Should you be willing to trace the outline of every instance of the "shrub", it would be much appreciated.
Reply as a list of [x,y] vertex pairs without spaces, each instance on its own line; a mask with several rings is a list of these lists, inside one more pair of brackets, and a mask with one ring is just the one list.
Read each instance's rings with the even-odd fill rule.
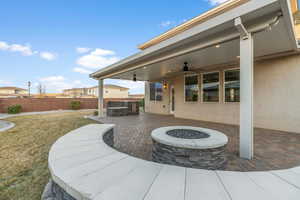
[[8,114],[17,114],[21,112],[22,108],[22,106],[17,104],[18,105],[13,105],[8,107]]
[[96,111],[98,110],[94,111],[94,116],[98,116],[98,111]]
[[80,109],[81,103],[80,101],[72,101],[71,104],[71,108],[72,110],[76,110]]
[[140,109],[141,107],[144,112],[145,108],[145,99],[141,99],[139,102]]

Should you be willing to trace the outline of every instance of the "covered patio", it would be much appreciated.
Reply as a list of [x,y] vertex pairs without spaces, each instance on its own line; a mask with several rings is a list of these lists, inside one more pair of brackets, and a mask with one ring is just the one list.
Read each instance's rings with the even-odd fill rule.
[[[263,60],[296,54],[298,50],[298,45],[295,32],[290,1],[284,0],[270,0],[266,1],[256,0],[231,0],[221,6],[211,10],[139,46],[142,51],[90,75],[93,78],[99,80],[99,117],[103,117],[103,80],[107,78],[140,81],[146,81],[146,111],[151,112],[163,110],[164,114],[172,114],[176,117],[185,118],[192,114],[192,119],[239,125],[239,128],[234,126],[220,126],[221,131],[231,134],[230,148],[233,155],[254,161],[239,161],[243,163],[247,163],[247,167],[240,167],[239,170],[251,169],[251,165],[258,169],[268,169],[268,166],[275,166],[281,168],[275,160],[263,162],[265,156],[259,153],[259,147],[270,148],[269,154],[275,155],[276,140],[281,134],[274,134],[273,145],[269,144],[273,140],[260,137],[257,132],[256,141],[265,141],[265,143],[254,143],[254,126],[280,130],[297,130],[296,121],[287,121],[284,129],[282,129],[284,117],[281,113],[288,113],[287,117],[291,116],[289,112],[280,112],[277,101],[268,101],[268,96],[262,96],[270,91],[276,95],[280,94],[275,82],[274,88],[263,87],[266,81],[273,81],[273,71],[268,72],[258,81],[254,83],[254,74],[264,70],[264,66],[258,65],[254,68],[254,64]],[[218,86],[217,102],[204,103],[203,86],[204,75],[217,71],[218,75],[218,83],[223,82],[225,69],[239,69],[239,85],[240,89],[238,100],[234,103],[226,103],[223,85]],[[197,76],[194,83],[197,88],[202,80],[201,89],[197,89],[197,98],[191,98],[194,102],[187,102],[185,96],[185,76]],[[158,82],[163,83],[164,102],[149,101],[149,82]],[[155,124],[150,119],[150,115],[144,115],[142,122],[164,127],[161,119]],[[282,151],[282,156],[276,155],[276,159],[280,157],[282,163],[289,165],[289,161],[285,162],[286,158],[291,156]],[[173,118],[171,124],[182,125],[182,121]],[[260,101],[255,105],[254,101],[258,92]],[[280,115],[270,119],[270,113],[274,111],[278,112],[273,115]],[[206,123],[198,122],[192,122],[199,126],[206,126]],[[121,131],[125,131],[129,127],[125,122]],[[126,144],[128,149],[138,148],[133,145]],[[259,114],[254,112],[255,107],[259,109]],[[292,148],[288,145],[279,149]],[[254,150],[258,155],[254,157]],[[257,90],[254,95],[255,85]],[[285,140],[285,136],[279,139]],[[285,144],[281,141],[281,145]]]
[[300,139],[300,135],[296,133],[291,133],[261,129],[254,129],[254,156],[252,160],[247,160],[239,158],[239,127],[237,126],[193,120],[181,119],[169,116],[145,113],[142,113],[138,116],[106,117],[99,118],[95,117],[94,119],[102,123],[114,124],[116,125],[114,135],[114,146],[117,150],[133,156],[148,160],[152,160],[152,148],[151,131],[154,129],[165,126],[183,125],[204,127],[221,131],[227,135],[229,139],[229,142],[226,148],[227,149],[228,163],[226,170],[233,171],[262,171],[282,169],[286,169],[300,165]]

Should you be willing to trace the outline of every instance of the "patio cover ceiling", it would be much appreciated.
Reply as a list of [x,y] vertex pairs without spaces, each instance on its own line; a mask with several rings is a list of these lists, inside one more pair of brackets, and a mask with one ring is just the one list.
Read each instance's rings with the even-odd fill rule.
[[295,35],[291,10],[289,0],[251,0],[229,11],[225,12],[168,39],[152,46],[136,54],[98,71],[90,75],[93,79],[100,79],[109,78],[131,80],[133,79],[133,74],[136,74],[137,80],[145,81],[158,80],[181,73],[184,62],[188,62],[191,70],[198,71],[215,68],[219,66],[238,64],[239,48],[240,36],[234,24],[234,18],[241,17],[243,23],[249,32],[253,32],[254,42],[254,55],[255,59],[261,59],[273,56],[278,56],[278,54],[287,54],[297,52],[298,46]]

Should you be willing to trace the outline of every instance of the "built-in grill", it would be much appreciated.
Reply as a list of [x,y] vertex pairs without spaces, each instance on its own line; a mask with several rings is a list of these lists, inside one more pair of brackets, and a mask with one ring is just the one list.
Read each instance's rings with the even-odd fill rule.
[[139,102],[137,101],[109,101],[107,104],[107,116],[121,116],[134,115],[138,115],[139,113]]

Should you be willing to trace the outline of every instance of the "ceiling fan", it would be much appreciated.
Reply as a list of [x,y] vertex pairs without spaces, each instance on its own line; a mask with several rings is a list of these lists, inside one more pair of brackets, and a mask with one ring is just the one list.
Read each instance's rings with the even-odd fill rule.
[[190,69],[189,66],[188,62],[186,61],[185,60],[183,67],[182,66],[182,71],[176,71],[178,72],[172,71],[174,72],[170,72],[166,75],[170,76],[174,76],[182,74],[182,73],[187,74],[196,74],[197,72]]

